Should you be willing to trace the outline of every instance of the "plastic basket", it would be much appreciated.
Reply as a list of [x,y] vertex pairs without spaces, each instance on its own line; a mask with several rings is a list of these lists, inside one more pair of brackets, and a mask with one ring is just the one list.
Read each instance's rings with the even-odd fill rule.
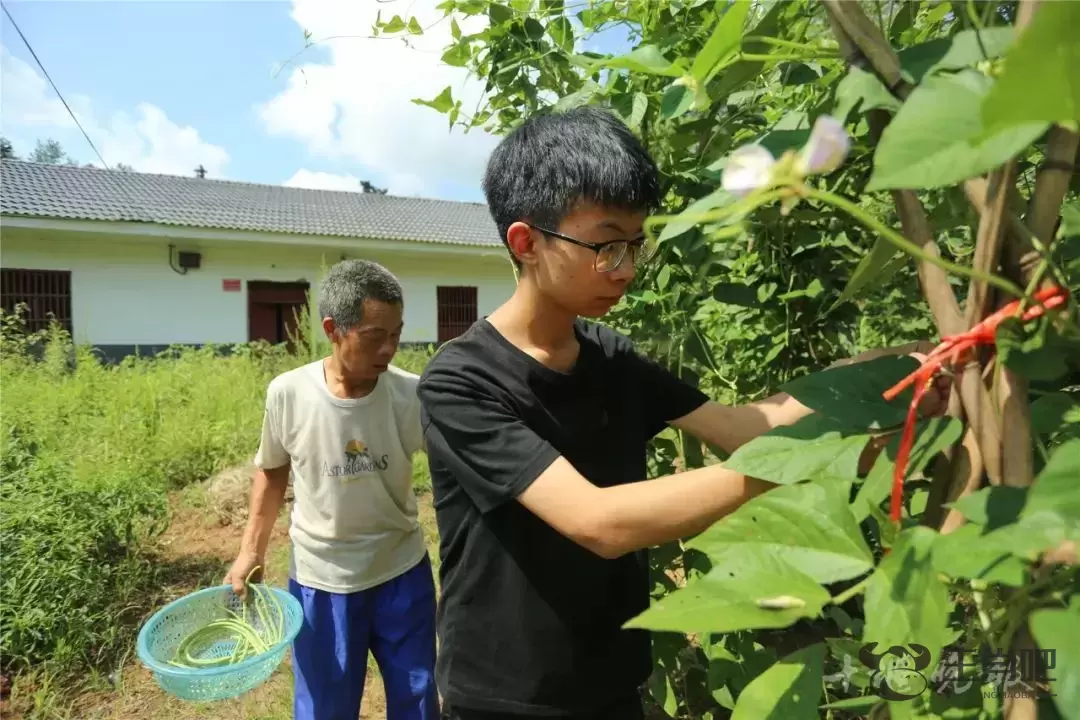
[[[281,603],[284,620],[283,639],[267,651],[234,664],[189,668],[169,664],[181,642],[192,633],[217,619],[228,617],[228,611],[241,612],[242,602],[229,585],[222,585],[191,593],[170,603],[155,613],[140,630],[137,641],[137,654],[140,660],[152,673],[159,686],[169,694],[185,700],[204,701],[220,700],[235,697],[253,689],[266,681],[280,664],[303,624],[303,612],[299,601],[285,590],[267,585],[257,586],[268,591]],[[232,654],[236,642],[224,640],[199,649],[196,656],[204,659],[219,658]],[[248,588],[249,607],[247,617],[255,628],[259,628],[259,620],[250,603],[256,586],[252,584]]]

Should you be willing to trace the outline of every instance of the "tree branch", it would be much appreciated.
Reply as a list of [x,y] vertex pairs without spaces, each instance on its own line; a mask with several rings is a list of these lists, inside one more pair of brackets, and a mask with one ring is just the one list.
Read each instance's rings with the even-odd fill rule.
[[[904,79],[898,58],[879,29],[865,14],[859,4],[843,0],[821,0],[826,8],[834,34],[837,38],[841,51],[848,62],[854,64],[858,55],[865,57],[875,72],[891,92],[902,100],[906,98],[914,87]],[[846,44],[837,32],[838,27],[850,39]]]
[[[839,0],[821,0],[827,11],[827,18],[843,54],[853,63],[861,56],[867,59],[878,76],[897,97],[905,99],[913,87],[903,79],[898,58],[886,39],[865,14],[858,4]],[[970,363],[961,373],[959,387],[965,413],[978,441],[981,457],[972,459],[972,465],[984,466],[993,483],[1001,483],[1001,435],[992,401],[981,379],[979,365]],[[944,271],[924,262],[919,264],[920,281],[940,334],[949,335],[967,330],[971,325],[962,313]],[[905,235],[926,252],[939,254],[924,209],[913,191],[895,189],[892,193]],[[879,134],[889,119],[884,110],[868,113],[872,133]]]
[[[1001,416],[1004,421],[999,428],[992,405],[980,408],[984,416],[982,424],[972,423],[978,433],[986,472],[993,485],[1003,484],[1010,471],[1019,471],[1020,467],[1005,460],[1011,451],[1027,437],[1027,426],[1018,428],[1020,418],[1017,414],[1015,384],[1002,382],[1002,398],[1013,398],[1009,401],[1010,413]],[[974,267],[984,272],[991,272],[997,267],[1004,236],[1005,215],[1016,164],[1011,160],[1001,168],[990,173],[983,202],[985,209],[980,218],[973,263]],[[965,308],[965,324],[970,328],[990,312],[992,305],[990,289],[984,281],[972,280]],[[978,373],[979,367],[965,366],[963,383],[982,384],[981,380],[967,380],[968,375]],[[997,436],[991,436],[984,428],[992,422]]]
[[[981,215],[978,228],[973,263],[974,268],[984,273],[993,272],[997,267],[1004,237],[1005,218],[1010,186],[1013,181],[1016,164],[1014,160],[1010,160],[1002,167],[990,173],[983,205],[985,210]],[[992,298],[987,283],[973,278],[970,284],[965,310],[965,321],[968,328],[990,313]]]
[[[1031,234],[1048,248],[1052,246],[1060,217],[1061,205],[1069,188],[1069,184],[1076,167],[1078,149],[1080,145],[1080,135],[1061,126],[1054,126],[1049,133],[1044,164],[1037,174],[1035,186],[1028,209],[1027,226]],[[1017,254],[1016,267],[1022,273],[1016,276],[1025,286],[1031,282],[1034,269],[1040,256],[1037,250],[1029,245],[1012,249]]]
[[[1030,200],[1026,225],[1034,239],[1029,243],[1022,244],[1011,238],[1007,245],[1016,261],[1006,271],[1026,287],[1036,279],[1034,274],[1042,253],[1049,252],[1060,217],[1061,205],[1067,191],[1078,146],[1077,134],[1056,125],[1049,134],[1046,153],[1047,161],[1037,176],[1035,189]],[[1005,368],[1000,385],[999,407],[1007,431],[1003,439],[1003,482],[1009,486],[1026,487],[1034,483],[1034,474],[1028,384],[1026,378]],[[1016,27],[1018,35],[1031,20],[1037,8],[1038,0],[1022,0]],[[1042,246],[1031,247],[1036,242]]]
[[[982,484],[983,470],[976,434],[970,426],[965,430],[960,451],[954,452],[953,459],[949,467],[950,472],[948,494],[943,503],[953,503],[963,497],[979,490]],[[954,508],[949,508],[940,526],[940,534],[947,534],[956,530],[966,522],[965,516]]]

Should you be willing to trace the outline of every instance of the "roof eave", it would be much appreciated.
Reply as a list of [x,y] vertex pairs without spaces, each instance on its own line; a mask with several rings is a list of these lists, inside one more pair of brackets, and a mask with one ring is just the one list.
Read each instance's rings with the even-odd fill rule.
[[482,257],[488,256],[505,257],[505,250],[501,245],[415,239],[386,239],[325,235],[300,234],[254,230],[208,228],[137,221],[92,220],[9,214],[5,213],[0,216],[0,227],[9,227],[118,236],[213,241],[266,243],[279,245],[329,248],[385,250],[401,252],[448,254]]

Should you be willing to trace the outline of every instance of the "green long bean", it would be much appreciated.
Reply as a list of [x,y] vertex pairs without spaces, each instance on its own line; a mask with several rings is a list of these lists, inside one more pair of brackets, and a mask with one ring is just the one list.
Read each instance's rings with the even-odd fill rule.
[[[256,565],[245,580],[245,584],[252,592],[251,604],[255,611],[249,615],[248,603],[243,601],[240,614],[230,609],[227,617],[214,620],[185,637],[178,646],[170,665],[191,669],[221,666],[235,664],[268,651],[284,639],[284,610],[281,603],[272,592],[262,584],[251,584],[250,579],[260,567]],[[216,643],[231,643],[231,652],[220,657],[208,658],[200,656],[200,650]]]

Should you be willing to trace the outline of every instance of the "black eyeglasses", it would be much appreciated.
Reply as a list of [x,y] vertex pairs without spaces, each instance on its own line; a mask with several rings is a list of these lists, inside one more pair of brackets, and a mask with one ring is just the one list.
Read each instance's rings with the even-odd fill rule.
[[529,227],[542,233],[594,251],[596,255],[594,262],[594,269],[598,272],[604,273],[614,271],[620,266],[629,250],[631,255],[631,261],[635,266],[639,266],[649,261],[655,256],[657,248],[654,242],[645,237],[632,240],[616,240],[594,243],[586,242],[563,234],[530,224]]

